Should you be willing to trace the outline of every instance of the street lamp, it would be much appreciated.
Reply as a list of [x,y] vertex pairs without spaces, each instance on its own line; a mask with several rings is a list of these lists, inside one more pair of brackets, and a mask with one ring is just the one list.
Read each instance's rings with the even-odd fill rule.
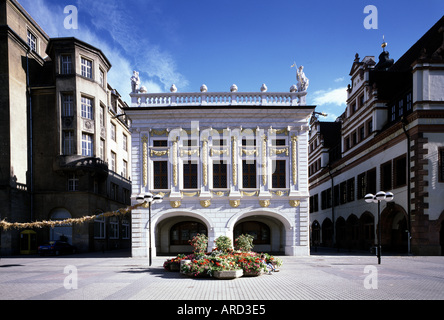
[[144,195],[140,194],[136,199],[139,204],[143,204],[143,207],[149,209],[149,266],[153,265],[152,264],[152,245],[151,236],[152,232],[151,223],[151,208],[152,204],[157,203],[161,203],[163,199],[163,197],[162,196],[158,194],[153,196],[153,194],[148,192]]
[[377,248],[378,264],[382,263],[381,262],[381,236],[382,232],[381,227],[380,205],[381,201],[383,201],[389,202],[393,201],[394,197],[393,193],[389,192],[380,191],[375,195],[371,194],[367,194],[364,199],[368,203],[378,203],[378,243]]

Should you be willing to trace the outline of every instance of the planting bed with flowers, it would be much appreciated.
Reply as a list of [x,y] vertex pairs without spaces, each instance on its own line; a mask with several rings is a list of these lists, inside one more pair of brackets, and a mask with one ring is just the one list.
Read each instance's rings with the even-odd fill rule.
[[236,239],[236,245],[234,250],[231,245],[231,240],[227,237],[220,237],[215,240],[216,248],[211,252],[205,252],[207,245],[207,239],[205,235],[198,235],[190,241],[194,248],[194,253],[188,255],[180,254],[174,258],[164,261],[164,268],[169,271],[179,271],[186,275],[194,277],[211,277],[215,275],[215,272],[242,270],[244,276],[258,276],[265,272],[269,271],[267,267],[268,264],[273,264],[276,268],[282,266],[282,260],[266,253],[261,253],[251,252],[253,238],[248,235],[243,235]]

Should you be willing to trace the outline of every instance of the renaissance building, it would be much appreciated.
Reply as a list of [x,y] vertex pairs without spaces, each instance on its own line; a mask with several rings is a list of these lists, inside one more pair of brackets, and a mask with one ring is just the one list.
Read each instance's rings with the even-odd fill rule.
[[[378,60],[373,55],[360,58],[357,53],[350,69],[351,83],[348,87],[347,110],[334,122],[321,122],[316,118],[312,118],[309,145],[310,204],[312,235],[312,244],[347,249],[368,249],[373,246],[381,234],[382,252],[408,253],[426,255],[444,255],[444,116],[444,16],[397,60],[391,59],[385,41]],[[394,193],[393,202],[381,202],[380,222],[378,220],[378,205],[373,203],[367,204],[364,199],[367,194],[375,194],[380,191]]]
[[214,240],[220,236],[227,236],[234,240],[241,234],[250,234],[254,236],[254,251],[276,252],[301,256],[309,255],[309,230],[308,155],[307,151],[308,141],[309,121],[315,108],[305,104],[307,80],[300,69],[301,81],[286,93],[270,93],[263,84],[260,92],[240,93],[234,84],[228,92],[209,92],[204,84],[198,93],[180,93],[173,84],[169,93],[147,93],[146,88],[139,85],[138,73],[134,72],[132,79],[131,107],[125,110],[132,122],[132,202],[136,205],[136,198],[147,193],[164,196],[161,204],[151,204],[151,222],[149,209],[140,208],[132,211],[132,256],[147,257],[150,245],[154,255],[192,251],[189,241],[197,233],[206,234],[209,239],[209,251],[214,247]]

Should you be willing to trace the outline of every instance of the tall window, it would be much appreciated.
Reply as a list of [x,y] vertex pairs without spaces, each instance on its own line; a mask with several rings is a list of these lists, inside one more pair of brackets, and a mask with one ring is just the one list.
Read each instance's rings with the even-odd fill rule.
[[402,187],[402,186],[406,185],[407,181],[407,166],[406,155],[404,155],[394,159],[393,164],[394,168],[393,169],[394,175],[393,180],[394,188]]
[[72,74],[73,70],[72,65],[72,56],[70,55],[61,55],[61,74]]
[[104,239],[106,234],[105,233],[105,218],[102,216],[98,216],[94,221],[94,238],[97,239]]
[[116,162],[117,156],[115,152],[111,152],[111,170],[114,172],[116,172]]
[[100,155],[100,159],[101,159],[105,161],[105,140],[101,139],[100,142],[100,150],[99,148]]
[[242,164],[243,166],[243,188],[256,188],[256,161],[248,160],[243,160]]
[[71,155],[75,153],[75,151],[74,146],[75,146],[74,142],[75,142],[74,136],[74,132],[70,131],[63,131],[63,143],[62,141],[63,147],[63,154],[66,155]]
[[123,134],[122,137],[123,149],[124,151],[128,151],[128,139],[126,134]]
[[105,78],[104,72],[100,69],[99,72],[99,82],[102,87],[105,87],[105,82],[104,84]]
[[439,182],[444,182],[444,148],[439,148],[438,151],[438,162],[439,178]]
[[72,94],[62,94],[62,116],[66,117],[73,116],[74,114],[74,98]]
[[33,34],[28,30],[27,33],[27,42],[32,51],[37,51],[37,39],[35,35]]
[[93,136],[88,134],[82,134],[82,155],[92,157],[93,155]]
[[82,56],[81,61],[81,75],[87,78],[93,79],[92,78],[92,61],[84,58]]
[[277,161],[273,161],[273,167],[274,171],[272,175],[272,187],[275,188],[286,188],[286,161],[284,160],[275,160]]
[[84,118],[88,119],[93,120],[93,106],[92,99],[86,97],[82,97],[81,100],[81,116]]
[[125,160],[123,160],[122,172],[122,176],[125,178],[129,177],[128,176],[128,162]]
[[154,161],[153,164],[154,169],[153,167],[154,172],[153,176],[154,180],[154,189],[168,189],[168,161]]
[[109,232],[110,230],[109,238],[112,239],[118,239],[119,237],[119,218],[115,216],[113,216],[109,218]]
[[111,126],[111,139],[114,141],[116,141],[116,125],[112,123]]
[[193,161],[187,161],[189,162],[184,162],[183,167],[183,187],[186,189],[197,189],[198,173],[197,174],[198,169],[197,164],[192,162]]
[[390,161],[387,162],[381,165],[381,190],[388,191],[392,189],[392,162]]
[[70,174],[68,177],[68,191],[78,191],[78,185],[79,181],[76,175],[74,174]]
[[202,224],[197,222],[186,221],[175,224],[171,229],[170,234],[170,245],[189,245],[189,241],[198,234],[203,234],[207,235],[207,230],[206,226]]
[[249,234],[253,236],[253,244],[257,245],[262,244],[271,244],[270,232],[270,228],[265,224],[261,222],[253,221],[247,221],[239,224],[235,226],[234,231],[234,237],[236,238],[243,234]]
[[213,164],[213,188],[227,188],[227,164],[224,164],[223,161],[214,161]]

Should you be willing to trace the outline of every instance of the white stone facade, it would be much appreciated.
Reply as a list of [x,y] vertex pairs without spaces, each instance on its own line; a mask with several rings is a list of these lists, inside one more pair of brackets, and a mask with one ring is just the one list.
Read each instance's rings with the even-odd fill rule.
[[[214,246],[214,240],[221,235],[235,239],[235,233],[240,224],[247,223],[263,226],[262,233],[255,234],[259,243],[252,249],[261,252],[280,252],[290,255],[304,256],[309,255],[308,176],[308,122],[315,108],[305,105],[306,92],[267,93],[265,89],[258,93],[241,93],[236,90],[226,93],[209,93],[204,85],[200,93],[178,93],[175,87],[167,94],[149,94],[134,80],[131,107],[125,111],[132,120],[132,200],[135,205],[137,195],[148,192],[164,195],[162,203],[152,205],[151,222],[153,232],[149,232],[149,210],[141,208],[132,212],[132,255],[139,257],[148,256],[150,235],[153,255],[191,251],[191,247],[185,240],[188,230],[179,230],[182,242],[176,238],[176,227],[186,223],[197,223],[205,228],[209,239],[209,252]],[[196,168],[189,181],[184,168]],[[222,174],[213,172],[214,164],[220,164]],[[163,166],[165,172],[162,179],[156,168]],[[280,166],[279,178],[273,167],[277,162]],[[244,177],[243,167],[251,171],[248,179]],[[224,181],[221,185],[215,185],[215,176]]]

